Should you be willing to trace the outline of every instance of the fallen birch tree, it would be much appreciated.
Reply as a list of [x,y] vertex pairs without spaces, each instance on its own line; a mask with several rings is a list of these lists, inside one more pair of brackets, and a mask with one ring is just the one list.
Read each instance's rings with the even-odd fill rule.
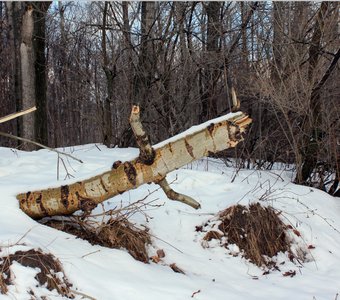
[[165,178],[168,173],[202,157],[230,148],[234,147],[243,139],[242,134],[251,122],[250,118],[241,112],[233,113],[211,120],[200,125],[194,126],[186,131],[152,147],[149,143],[146,135],[139,121],[139,108],[133,107],[130,122],[141,150],[139,157],[133,160],[124,162],[118,161],[114,162],[111,170],[85,180],[62,186],[38,191],[30,191],[17,195],[20,207],[25,213],[33,218],[39,218],[56,215],[69,215],[78,210],[89,212],[100,203],[110,198],[146,183],[154,182],[160,184],[167,195],[171,199],[183,202],[199,209],[199,204],[189,197],[174,192],[170,187]]

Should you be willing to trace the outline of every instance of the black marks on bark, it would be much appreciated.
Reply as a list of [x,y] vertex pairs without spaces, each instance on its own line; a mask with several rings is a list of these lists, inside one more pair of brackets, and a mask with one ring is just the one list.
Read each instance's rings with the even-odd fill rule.
[[41,204],[42,197],[41,193],[36,199],[36,203],[39,204]]
[[208,131],[211,136],[212,136],[215,126],[214,122],[213,124],[212,122],[207,128]]
[[207,156],[212,157],[216,156],[215,155],[215,153],[211,151],[208,151]]
[[85,214],[89,214],[95,207],[96,209],[97,204],[93,200],[88,198],[89,199],[84,199],[80,201],[80,208]]
[[40,208],[40,209],[45,216],[49,215],[48,214],[48,212],[44,206],[42,200],[42,194],[40,193],[38,197],[37,197],[35,201],[36,201],[36,203]]
[[130,183],[134,186],[136,185],[136,177],[137,175],[136,170],[132,163],[128,162],[125,162],[124,165],[124,172],[125,172]]
[[235,135],[235,139],[238,141],[240,141],[242,138],[242,134],[239,127],[236,127]]
[[69,204],[68,198],[69,194],[69,186],[67,185],[63,185],[65,186],[61,186],[61,202],[66,209],[68,208]]
[[103,180],[101,176],[100,178],[100,182],[102,187],[105,191],[107,194],[108,190],[106,188]]
[[137,144],[141,147],[139,148],[144,148],[149,146],[150,144],[150,140],[148,135],[146,134],[141,135],[143,136],[137,136],[136,138]]
[[119,160],[117,161],[115,161],[112,166],[112,169],[116,169],[123,163]]
[[76,191],[76,195],[79,201],[79,209],[83,211],[84,213],[82,217],[84,217],[90,214],[93,209],[96,208],[97,204],[93,199],[89,198],[83,197],[77,192]]
[[[227,127],[229,135],[229,140],[234,142],[238,142],[242,140],[242,134],[239,127],[234,125],[233,124],[228,122],[227,125]],[[234,132],[231,134],[233,128]],[[232,126],[232,130],[231,128]]]
[[172,145],[171,141],[168,145],[169,146],[169,150],[172,154],[173,152]]
[[156,154],[154,149],[153,148],[150,154],[148,151],[144,151],[141,149],[139,157],[138,162],[140,162],[146,165],[151,165],[155,162],[154,161]]
[[187,151],[192,158],[195,158],[193,152],[193,147],[188,143],[186,139],[185,140],[185,146]]

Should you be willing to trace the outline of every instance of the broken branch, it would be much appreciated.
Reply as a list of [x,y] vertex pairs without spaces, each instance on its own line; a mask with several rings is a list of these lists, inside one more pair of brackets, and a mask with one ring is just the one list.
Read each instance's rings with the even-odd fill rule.
[[4,117],[1,117],[0,119],[0,123],[3,123],[16,118],[23,115],[30,113],[36,110],[36,109],[35,105],[34,107],[24,110],[23,110],[19,112],[13,113]]

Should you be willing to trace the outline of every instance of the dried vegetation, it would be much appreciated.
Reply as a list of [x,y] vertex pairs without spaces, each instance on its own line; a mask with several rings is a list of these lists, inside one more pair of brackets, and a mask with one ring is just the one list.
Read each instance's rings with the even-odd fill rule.
[[[221,244],[227,248],[231,244],[236,244],[241,251],[243,256],[251,262],[260,267],[266,266],[269,267],[275,267],[275,262],[271,259],[280,252],[287,252],[289,259],[293,260],[295,257],[291,251],[291,242],[286,232],[288,227],[283,223],[279,217],[279,213],[270,207],[262,207],[258,202],[247,207],[240,205],[231,206],[220,213],[218,217],[219,221],[218,230],[211,230],[206,233],[204,240],[209,241],[213,239],[221,239],[226,236],[226,242]],[[204,229],[201,227],[197,227],[199,232]]]
[[[64,274],[60,262],[51,254],[44,253],[40,250],[31,249],[27,251],[19,251],[2,258],[0,265],[1,272],[0,275],[0,290],[2,294],[6,294],[8,291],[8,286],[12,284],[11,266],[14,261],[26,267],[37,269],[39,269],[39,271],[35,277],[40,286],[44,286],[49,290],[56,290],[61,295],[68,298],[75,298],[70,290],[71,285]],[[29,294],[34,295],[34,293],[31,289]]]
[[125,218],[111,218],[106,222],[101,224],[88,222],[88,220],[83,220],[76,218],[65,218],[61,221],[52,219],[44,222],[45,225],[58,229],[76,236],[79,238],[89,241],[93,245],[99,245],[110,248],[120,249],[122,248],[127,250],[131,256],[140,261],[147,263],[149,262],[149,257],[147,251],[147,245],[152,243],[149,232],[145,229],[143,230],[138,228]]

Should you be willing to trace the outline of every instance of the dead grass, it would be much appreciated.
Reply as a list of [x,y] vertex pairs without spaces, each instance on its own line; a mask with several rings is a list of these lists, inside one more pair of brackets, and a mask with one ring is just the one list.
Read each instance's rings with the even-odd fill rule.
[[6,283],[5,282],[4,275],[1,271],[0,276],[0,293],[3,294],[7,294],[8,290]]
[[69,298],[74,298],[70,290],[71,285],[67,280],[65,275],[59,276],[64,273],[60,263],[53,255],[44,253],[40,250],[31,249],[27,251],[18,251],[13,254],[8,255],[7,257],[3,257],[0,266],[1,271],[0,282],[1,293],[7,293],[7,286],[12,284],[11,280],[10,267],[14,261],[15,261],[24,266],[27,267],[40,269],[40,272],[34,277],[39,283],[42,286],[46,285],[46,288],[52,291],[55,289],[61,295],[65,296]]
[[[290,247],[290,242],[285,232],[286,227],[274,209],[270,207],[264,207],[257,203],[247,207],[240,205],[231,206],[219,214],[219,219],[221,223],[218,228],[227,239],[226,248],[230,244],[236,244],[242,250],[244,257],[248,259],[259,267],[264,266],[272,266],[273,262],[269,259],[279,253],[288,251],[291,256]],[[208,232],[204,239],[208,240],[221,238],[221,234],[217,234],[214,230],[213,233]]]
[[151,241],[150,235],[148,231],[139,229],[125,218],[110,218],[107,222],[99,225],[86,223],[86,221],[76,220],[70,219],[66,222],[64,221],[50,220],[44,223],[44,224],[54,228],[71,234],[88,241],[94,245],[99,245],[110,248],[120,249],[122,248],[127,250],[131,256],[137,260],[146,263],[150,262],[146,247]]

